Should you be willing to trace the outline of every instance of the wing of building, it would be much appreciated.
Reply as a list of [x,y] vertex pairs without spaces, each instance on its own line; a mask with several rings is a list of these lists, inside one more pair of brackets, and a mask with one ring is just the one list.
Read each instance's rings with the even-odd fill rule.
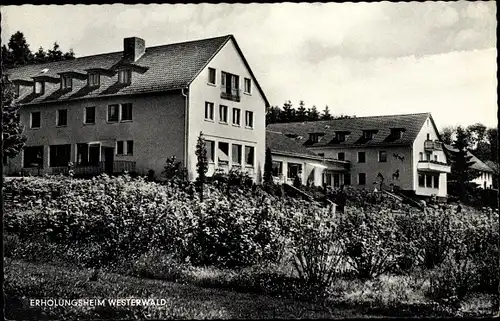
[[69,162],[75,163],[75,173],[82,173],[134,171],[143,174],[153,169],[158,176],[162,172],[167,158],[174,156],[186,166],[192,180],[196,174],[195,145],[201,132],[206,140],[210,165],[209,174],[219,167],[225,169],[238,166],[256,177],[263,166],[265,150],[265,114],[268,101],[235,39],[233,35],[146,48],[144,39],[133,37],[123,39],[123,51],[78,58],[71,60],[18,67],[7,71],[10,80],[15,84],[17,101],[21,106],[21,122],[28,142],[23,152],[6,166],[7,174],[16,172],[35,173],[57,173],[66,171]]
[[[323,121],[271,124],[267,126],[267,136],[271,132],[278,133],[300,145],[309,151],[324,159],[325,168],[321,174],[323,179],[314,181],[333,186],[338,186],[343,184],[372,189],[382,184],[414,192],[418,195],[427,196],[435,195],[443,197],[447,195],[447,174],[450,170],[446,154],[444,153],[439,133],[430,113],[349,118]],[[341,170],[327,163],[334,160],[348,162],[349,171]],[[267,146],[274,146],[268,139]],[[295,174],[288,172],[283,170],[282,173]]]

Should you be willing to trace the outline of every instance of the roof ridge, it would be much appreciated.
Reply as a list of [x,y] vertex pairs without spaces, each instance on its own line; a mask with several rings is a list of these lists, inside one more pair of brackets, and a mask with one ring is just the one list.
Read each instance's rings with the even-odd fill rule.
[[330,122],[334,121],[343,120],[350,120],[364,118],[380,118],[384,117],[405,116],[410,116],[425,115],[423,114],[429,115],[432,113],[428,112],[423,112],[421,113],[397,114],[387,115],[362,116],[356,117],[339,118],[335,119],[325,120],[320,120],[302,121],[290,122],[278,123],[270,124],[268,125],[281,124],[290,124],[309,123]]
[[[73,61],[86,58],[103,56],[116,54],[123,53],[123,51],[112,51],[114,52],[101,53],[90,55],[83,56],[72,59],[57,61],[38,63],[36,63],[15,67],[7,70],[12,70],[20,68],[38,66],[43,66],[56,63],[60,64],[61,62],[68,61]],[[154,49],[162,47],[170,46],[175,45],[184,44],[202,41],[212,40],[224,38],[233,37],[231,33],[230,35],[221,36],[208,38],[201,38],[201,39],[185,41],[166,44],[147,47],[145,47],[145,51],[148,49]]]

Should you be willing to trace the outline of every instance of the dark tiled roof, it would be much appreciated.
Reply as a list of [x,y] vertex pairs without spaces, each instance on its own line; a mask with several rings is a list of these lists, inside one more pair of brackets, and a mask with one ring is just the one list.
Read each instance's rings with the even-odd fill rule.
[[[473,169],[478,170],[486,172],[490,172],[493,173],[494,171],[493,169],[482,161],[469,151],[467,151],[467,155],[471,157],[470,161],[475,163],[471,165],[472,170]],[[445,146],[445,150],[449,151],[450,152],[456,152],[459,150],[448,144],[442,144]]]
[[[32,88],[24,87],[20,93],[19,102],[24,104],[45,102],[49,101],[82,98],[88,98],[111,95],[131,94],[179,89],[189,84],[228,40],[234,38],[230,35],[220,37],[145,48],[145,52],[134,64],[148,69],[144,73],[134,72],[131,84],[124,86],[117,83],[117,74],[111,77],[101,76],[101,84],[99,88],[93,90],[87,87],[87,80],[73,79],[73,89],[69,92],[61,91],[59,83],[51,84],[45,83],[45,95],[36,97],[32,94]],[[116,52],[78,58],[71,60],[24,66],[12,69],[7,71],[11,80],[19,79],[32,81],[32,77],[39,75],[46,75],[60,78],[58,73],[71,71],[81,73],[86,73],[85,69],[101,68],[108,69],[118,65],[122,60],[123,52]],[[40,73],[44,69],[48,69],[47,73]]]
[[[361,117],[320,121],[271,124],[266,129],[285,134],[294,134],[302,136],[301,143],[309,147],[329,146],[333,147],[338,146],[346,147],[351,146],[403,145],[411,145],[415,139],[427,118],[430,117],[430,113],[420,113],[416,114],[396,115],[379,116]],[[401,138],[396,140],[390,139],[391,128],[404,128],[404,132]],[[346,138],[344,142],[339,142],[335,141],[335,131],[346,131],[351,133]],[[316,133],[321,132],[325,134],[317,143],[309,142],[309,133]],[[363,130],[377,130],[372,139],[366,141],[362,139]]]
[[299,142],[282,134],[272,131],[266,130],[266,148],[270,148],[272,152],[278,153],[283,153],[287,155],[295,155],[299,157],[312,158],[321,158],[320,156],[311,151],[306,148]]

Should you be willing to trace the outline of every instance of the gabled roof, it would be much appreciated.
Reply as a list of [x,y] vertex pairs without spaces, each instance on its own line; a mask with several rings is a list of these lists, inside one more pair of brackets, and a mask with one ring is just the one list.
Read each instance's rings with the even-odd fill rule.
[[[86,80],[74,80],[72,92],[61,92],[59,84],[46,84],[44,95],[40,96],[33,95],[31,88],[21,88],[20,95],[18,102],[22,104],[33,104],[52,101],[86,98],[91,98],[115,95],[122,95],[177,90],[188,86],[228,41],[233,40],[237,49],[253,78],[255,79],[233,36],[225,36],[185,42],[152,47],[147,47],[144,54],[133,65],[143,67],[144,72],[140,73],[134,72],[131,84],[127,85],[121,85],[117,83],[117,76],[112,71],[123,63],[123,51],[83,57],[70,60],[23,66],[5,71],[11,80],[21,80],[32,81],[34,76],[40,76],[59,77],[60,73],[68,72],[85,73],[90,69],[97,71],[109,71],[108,76],[101,76],[100,87],[93,89],[88,87]],[[254,82],[267,103],[267,99],[257,81]]]
[[[414,141],[423,126],[426,119],[430,117],[430,113],[418,113],[416,114],[394,115],[361,117],[319,121],[270,124],[266,128],[275,132],[279,132],[285,134],[295,134],[303,137],[300,143],[304,144],[308,139],[308,134],[315,132],[325,132],[324,137],[316,143],[308,144],[308,147],[343,146],[341,147],[358,146],[399,145],[411,145]],[[400,139],[389,139],[391,132],[391,128],[404,128],[405,130]],[[379,130],[373,135],[373,139],[366,141],[360,140],[364,130]],[[335,131],[346,131],[350,133],[343,142],[335,141]]]
[[266,130],[266,148],[270,148],[272,153],[305,158],[322,159],[322,157],[304,147],[301,143],[280,133],[274,132],[275,131]]
[[[467,151],[467,156],[473,157],[469,160],[475,164],[472,164],[470,168],[480,171],[493,173],[494,171],[493,169],[482,161],[469,151]],[[446,151],[451,152],[458,152],[458,149],[457,149],[452,146],[447,144],[443,144],[443,147],[444,145]]]

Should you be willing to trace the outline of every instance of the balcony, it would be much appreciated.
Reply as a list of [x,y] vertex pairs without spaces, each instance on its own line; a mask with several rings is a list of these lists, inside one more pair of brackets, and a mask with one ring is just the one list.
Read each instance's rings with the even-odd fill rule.
[[442,150],[442,143],[438,141],[427,140],[425,141],[424,142],[424,150],[429,151]]
[[221,96],[219,96],[223,99],[239,102],[240,102],[241,99],[240,94],[240,90],[237,88],[229,88],[224,86],[222,87],[221,88]]
[[451,166],[445,163],[431,160],[422,160],[418,162],[417,166],[417,170],[422,171],[430,172],[449,173],[451,172]]

